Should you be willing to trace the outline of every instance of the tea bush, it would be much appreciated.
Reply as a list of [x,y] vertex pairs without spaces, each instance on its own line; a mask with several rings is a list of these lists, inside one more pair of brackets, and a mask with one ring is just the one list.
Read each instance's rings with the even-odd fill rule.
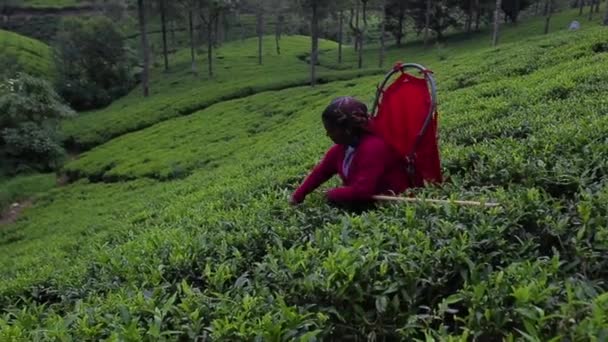
[[56,127],[59,120],[73,115],[74,113],[68,106],[64,105],[49,83],[43,80],[21,73],[14,78],[10,78],[0,83],[0,155],[3,161],[2,169],[14,173],[29,169],[40,171],[48,171],[57,169],[61,165],[64,152],[57,135]]
[[38,193],[43,193],[55,186],[55,174],[33,174],[31,175],[23,175],[9,179],[0,179],[0,210],[7,207],[16,201],[20,201]]
[[55,73],[52,61],[52,52],[49,46],[37,40],[20,35],[11,31],[0,30],[0,61],[3,66],[12,66],[8,68],[3,67],[0,73],[0,77],[13,77],[18,72],[24,72],[48,80],[53,80]]
[[[320,190],[298,208],[287,205],[288,196],[329,145],[319,121],[319,110],[334,96],[349,93],[370,102],[377,77],[331,83],[317,88],[293,88],[220,103],[187,117],[174,119],[122,137],[94,149],[66,167],[82,180],[43,195],[21,220],[0,230],[0,267],[3,276],[0,285],[0,340],[348,340],[551,341],[604,340],[608,323],[608,264],[607,99],[607,54],[592,47],[606,40],[606,28],[598,27],[574,33],[565,32],[501,47],[519,51],[513,64],[503,67],[502,56],[494,48],[454,55],[442,64],[425,63],[435,70],[441,83],[440,140],[446,184],[413,191],[419,197],[496,201],[502,206],[489,208],[423,204],[387,204],[358,214],[327,206]],[[493,64],[503,70],[466,87],[446,86],[465,70],[493,70]],[[525,61],[535,65],[527,73],[511,72]],[[535,64],[533,57],[540,49],[549,56],[535,57],[554,62]],[[564,50],[579,52],[576,58],[561,57]],[[457,59],[462,69],[449,67]]]

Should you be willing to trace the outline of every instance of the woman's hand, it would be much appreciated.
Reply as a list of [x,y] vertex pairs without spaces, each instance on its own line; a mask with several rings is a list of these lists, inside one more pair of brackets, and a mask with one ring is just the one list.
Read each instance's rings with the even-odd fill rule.
[[289,199],[289,203],[291,206],[295,206],[301,203],[301,201],[299,201],[295,198],[294,197],[292,194]]

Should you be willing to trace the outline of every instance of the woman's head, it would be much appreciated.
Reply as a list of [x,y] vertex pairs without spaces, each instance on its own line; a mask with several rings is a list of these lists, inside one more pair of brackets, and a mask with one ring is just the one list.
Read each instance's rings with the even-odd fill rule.
[[345,96],[334,99],[324,111],[322,115],[323,122],[328,136],[337,144],[350,144],[356,141],[367,129],[369,118],[367,106],[353,97]]

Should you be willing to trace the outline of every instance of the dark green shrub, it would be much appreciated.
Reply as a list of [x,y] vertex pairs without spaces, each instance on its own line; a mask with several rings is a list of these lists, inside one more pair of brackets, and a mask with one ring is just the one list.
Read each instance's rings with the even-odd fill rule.
[[21,171],[25,169],[48,170],[56,169],[61,162],[64,152],[57,134],[56,126],[60,118],[72,115],[73,111],[64,104],[48,82],[19,72],[16,77],[8,79],[0,85],[0,155],[3,161],[3,169],[7,169],[12,172]]
[[70,18],[63,20],[55,42],[55,59],[58,72],[58,79],[56,87],[60,95],[74,108],[78,110],[87,110],[106,106],[113,100],[126,94],[134,84],[134,77],[131,71],[134,61],[119,30],[110,19],[103,17],[96,17],[86,20]]

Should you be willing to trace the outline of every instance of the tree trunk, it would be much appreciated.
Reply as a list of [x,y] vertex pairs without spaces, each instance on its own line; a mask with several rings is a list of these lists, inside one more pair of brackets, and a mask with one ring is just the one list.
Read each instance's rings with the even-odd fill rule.
[[196,66],[195,51],[194,32],[193,15],[193,11],[191,8],[189,11],[189,36],[190,40],[191,58],[191,71],[194,75],[195,74],[197,73]]
[[589,0],[589,10],[588,19],[590,22],[593,18],[594,1],[595,0]]
[[240,11],[238,7],[237,7],[235,15],[239,28],[239,30],[240,40],[244,40],[244,25],[243,25],[241,20]]
[[496,5],[494,13],[494,24],[493,29],[492,46],[496,46],[498,42],[499,28],[499,16],[501,5],[501,0],[496,0]]
[[277,20],[275,34],[275,39],[276,51],[279,56],[281,54],[280,43],[281,36],[282,32],[282,22],[283,18],[281,14],[277,14]]
[[380,41],[381,45],[379,55],[379,67],[382,68],[384,64],[385,54],[385,42],[386,20],[386,0],[383,0],[382,3],[382,8],[381,6],[382,14],[381,32]]
[[595,9],[595,13],[599,13],[600,11],[600,1],[602,0],[595,0],[595,5],[596,3]]
[[608,26],[608,2],[606,3],[606,7],[605,11],[606,11],[603,22],[603,25]]
[[161,22],[162,37],[163,43],[163,47],[164,63],[165,71],[169,71],[168,53],[167,42],[166,21],[166,5],[165,0],[160,0]]
[[147,36],[146,25],[146,20],[144,4],[144,0],[138,0],[138,10],[139,22],[141,41],[141,45],[143,56],[143,71],[142,76],[143,96],[148,98],[149,92],[149,49]]
[[311,68],[311,85],[313,88],[316,84],[316,68],[318,53],[318,20],[317,5],[317,1],[313,0],[312,3],[311,33],[312,34],[311,49],[311,56],[310,60]]
[[257,23],[258,45],[258,59],[259,65],[263,65],[263,58],[262,60],[263,50],[262,52],[263,46],[263,9],[260,7],[257,12]]
[[548,34],[549,32],[549,30],[550,22],[553,10],[553,0],[546,0],[547,4],[546,6],[547,8],[547,14],[545,22],[544,34]]
[[469,6],[466,21],[465,26],[465,30],[467,34],[470,34],[472,29],[473,11],[473,0],[468,0],[469,2]]
[[481,9],[480,0],[475,0],[476,6],[476,18],[475,31],[479,31],[480,27],[480,23],[482,11]]
[[579,16],[583,15],[584,1],[585,0],[580,0],[578,1],[579,11]]
[[218,40],[216,43],[220,46],[224,43],[226,36],[225,38],[226,32],[226,14],[223,10],[218,18],[218,26],[217,24],[218,29],[217,36],[218,36]]
[[338,50],[338,63],[341,64],[342,62],[342,55],[343,35],[343,18],[344,20],[343,10],[339,10],[339,23],[338,42],[339,45]]
[[360,38],[359,49],[358,64],[358,68],[361,69],[363,68],[363,60],[364,44],[365,34],[367,27],[367,19],[366,14],[367,4],[367,0],[361,0],[363,4],[362,9],[362,16],[363,26],[359,31]]
[[[398,20],[398,33],[396,36],[396,43],[398,47],[401,47],[402,43],[403,33],[403,24],[405,17],[404,8],[400,7],[400,10]],[[400,6],[403,6],[401,3],[400,2]]]
[[213,58],[214,36],[213,28],[214,26],[214,22],[217,23],[218,17],[217,15],[215,16],[212,15],[211,11],[213,10],[209,9],[209,14],[207,24],[207,38],[208,68],[208,72],[209,78],[213,78]]
[[213,37],[213,43],[214,47],[218,47],[220,43],[219,32],[220,20],[220,16],[218,13],[218,15],[214,20],[212,25],[213,27],[214,32]]
[[424,46],[427,46],[429,37],[429,31],[431,12],[431,0],[427,0],[426,2],[425,21],[424,41]]
[[359,52],[360,46],[360,37],[359,33],[360,23],[359,24],[360,18],[360,5],[359,0],[354,0],[356,1],[355,18],[356,34],[355,51]]
[[171,20],[170,23],[170,33],[171,33],[170,37],[171,41],[170,44],[173,48],[174,47],[178,44],[176,43],[175,26],[175,20]]

